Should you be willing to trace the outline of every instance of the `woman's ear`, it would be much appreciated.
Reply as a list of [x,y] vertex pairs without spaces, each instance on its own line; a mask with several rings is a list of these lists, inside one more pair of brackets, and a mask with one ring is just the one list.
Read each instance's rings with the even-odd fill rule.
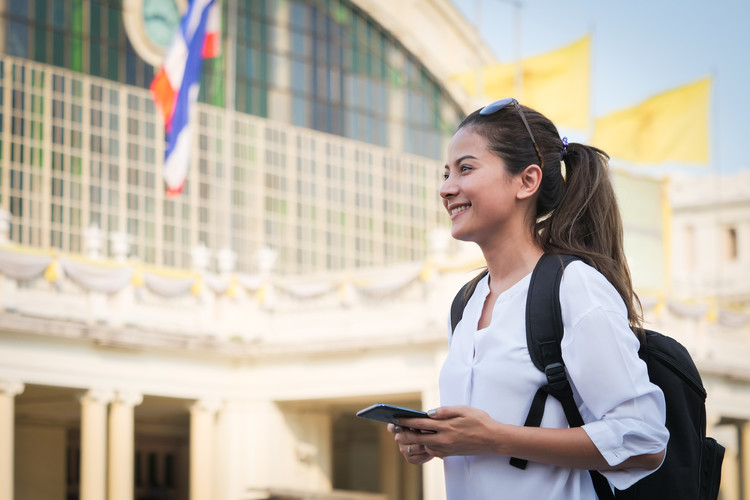
[[541,184],[543,174],[541,168],[535,164],[531,164],[524,171],[519,174],[521,184],[517,194],[517,199],[526,199],[534,195],[538,190]]

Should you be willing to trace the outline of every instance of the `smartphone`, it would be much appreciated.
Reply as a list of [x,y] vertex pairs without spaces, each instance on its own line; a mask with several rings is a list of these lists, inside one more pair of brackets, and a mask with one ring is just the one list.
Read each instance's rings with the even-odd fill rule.
[[369,419],[387,423],[393,423],[394,418],[429,418],[426,412],[380,403],[361,410],[356,415],[361,418]]

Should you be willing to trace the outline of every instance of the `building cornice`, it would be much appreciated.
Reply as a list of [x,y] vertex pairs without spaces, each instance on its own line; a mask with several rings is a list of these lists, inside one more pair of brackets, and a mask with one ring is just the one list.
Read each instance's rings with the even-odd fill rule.
[[450,0],[357,0],[356,5],[367,13],[385,29],[393,34],[395,38],[441,81],[454,99],[466,112],[477,105],[456,82],[449,81],[452,75],[468,72],[496,62],[496,58],[489,47],[482,39],[476,27],[468,22]]

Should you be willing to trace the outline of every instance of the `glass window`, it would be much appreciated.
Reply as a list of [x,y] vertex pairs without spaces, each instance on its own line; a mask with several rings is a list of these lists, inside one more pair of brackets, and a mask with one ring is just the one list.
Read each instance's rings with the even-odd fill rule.
[[737,232],[736,228],[732,227],[727,227],[723,229],[724,237],[724,255],[727,260],[732,262],[737,260],[738,254],[738,247]]
[[89,71],[91,75],[96,76],[102,76],[101,61],[101,46],[97,43],[92,40],[89,49],[90,54],[89,57]]
[[61,67],[65,67],[65,54],[69,51],[69,46],[66,42],[68,38],[63,36],[63,33],[55,31],[52,35],[53,43],[53,58],[52,63],[56,65]]
[[10,0],[8,4],[8,9],[10,14],[17,17],[28,18],[29,8],[29,4],[28,0]]
[[90,23],[89,27],[92,38],[101,38],[101,8],[100,4],[95,1],[91,1],[89,9]]
[[12,21],[8,21],[8,53],[11,55],[24,58],[28,58],[28,51],[29,41],[28,26],[25,24]]
[[34,59],[39,62],[47,62],[47,49],[46,45],[47,37],[47,30],[41,27],[37,26],[34,30],[34,41],[33,45],[34,49]]
[[70,66],[70,68],[76,71],[83,71],[83,42],[82,37],[76,36],[71,39]]
[[71,25],[73,33],[80,35],[83,34],[83,15],[82,0],[71,0]]
[[120,56],[117,47],[107,47],[107,75],[109,79],[117,81],[119,74],[118,69]]
[[52,22],[54,27],[61,28],[66,28],[68,24],[66,21],[66,13],[65,4],[66,0],[52,0]]
[[108,22],[107,25],[107,38],[111,44],[116,45],[119,43],[119,32],[121,13],[114,5],[109,5],[107,9],[107,18]]

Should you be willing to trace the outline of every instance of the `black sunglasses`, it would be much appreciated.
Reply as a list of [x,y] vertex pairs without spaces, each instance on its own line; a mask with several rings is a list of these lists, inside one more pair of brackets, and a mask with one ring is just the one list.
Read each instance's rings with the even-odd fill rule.
[[544,168],[543,159],[540,150],[529,125],[521,107],[518,101],[513,98],[505,98],[496,101],[482,108],[479,112],[480,115],[490,115],[504,108],[510,104],[513,104],[520,116],[532,141],[536,153],[540,162],[540,168]]

